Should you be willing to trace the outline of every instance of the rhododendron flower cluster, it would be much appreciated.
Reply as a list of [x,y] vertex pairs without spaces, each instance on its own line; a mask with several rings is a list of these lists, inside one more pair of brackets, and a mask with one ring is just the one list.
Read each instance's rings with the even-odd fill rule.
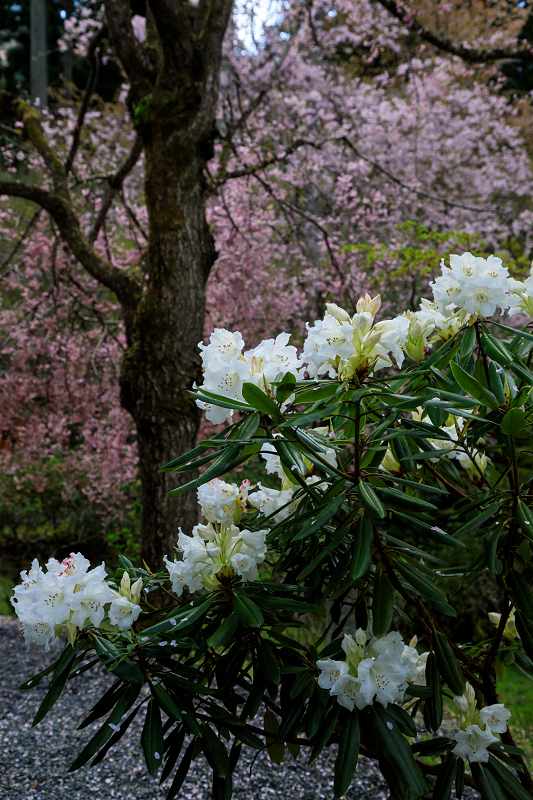
[[450,316],[457,308],[469,315],[493,316],[498,306],[503,310],[509,308],[509,276],[508,269],[502,266],[502,259],[490,255],[487,259],[474,256],[468,252],[460,256],[451,254],[450,259],[450,267],[446,267],[443,258],[441,262],[442,274],[431,285],[438,309],[446,316]]
[[336,696],[339,704],[352,712],[355,707],[362,709],[376,701],[386,707],[390,703],[401,701],[409,684],[425,685],[425,665],[428,653],[419,656],[414,647],[405,645],[400,634],[396,632],[391,632],[380,638],[368,638],[368,634],[362,629],[358,629],[353,637],[346,633],[341,646],[346,654],[346,661],[339,661],[328,659],[316,661],[321,673],[318,682],[319,686],[328,690],[332,696]]
[[[265,390],[278,375],[288,372],[298,374],[301,364],[294,346],[288,345],[290,334],[282,333],[275,338],[263,341],[256,347],[243,353],[244,341],[240,333],[232,333],[223,329],[215,329],[208,345],[200,344],[204,374],[204,382],[201,388],[220,396],[242,401],[242,387],[245,382],[250,382]],[[206,411],[206,418],[215,424],[231,420],[233,412],[197,399],[197,405]]]
[[124,576],[123,583],[118,591],[112,589],[106,580],[105,564],[90,570],[90,562],[79,553],[73,553],[61,562],[54,559],[48,560],[45,572],[35,558],[30,570],[21,572],[22,583],[15,587],[12,601],[17,615],[24,627],[24,635],[27,643],[43,644],[46,650],[65,630],[72,642],[77,632],[90,624],[97,628],[101,626],[105,616],[109,616],[109,623],[124,631],[136,620],[140,612],[138,602],[142,586],[141,578],[130,588],[128,574]]
[[185,534],[180,529],[177,548],[182,552],[182,559],[177,561],[164,557],[174,592],[181,596],[185,587],[192,593],[202,588],[215,589],[234,580],[238,576],[246,581],[255,581],[258,577],[257,565],[265,559],[267,530],[240,530],[234,522],[240,520],[246,499],[249,482],[244,482],[241,487],[216,479],[198,488],[197,496],[204,515],[209,521],[207,525],[199,524],[193,528],[191,537]]
[[494,704],[478,710],[475,693],[470,683],[466,683],[464,695],[454,697],[454,703],[461,716],[461,729],[454,735],[457,743],[452,752],[469,762],[489,762],[489,753],[487,748],[500,741],[493,733],[504,733],[507,729],[507,721],[512,713],[502,704]]
[[392,365],[391,355],[400,368],[404,359],[403,349],[406,345],[410,322],[403,316],[374,323],[374,318],[381,305],[380,295],[372,298],[367,294],[357,302],[356,313],[352,316],[335,304],[327,303],[324,319],[316,321],[313,326],[306,324],[308,333],[304,343],[303,360],[310,378],[316,378],[326,374],[332,378],[338,376],[342,380],[356,376],[361,380],[371,372]]

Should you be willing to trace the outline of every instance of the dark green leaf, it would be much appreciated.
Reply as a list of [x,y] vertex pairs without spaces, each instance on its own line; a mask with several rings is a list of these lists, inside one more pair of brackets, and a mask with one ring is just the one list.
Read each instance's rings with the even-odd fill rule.
[[357,487],[359,498],[364,508],[370,515],[379,519],[382,519],[386,517],[386,511],[381,501],[372,487],[368,483],[361,481]]
[[145,721],[141,735],[141,744],[144,754],[147,767],[150,774],[153,775],[161,765],[164,747],[164,740],[159,707],[152,697],[148,704]]
[[464,694],[466,682],[458,661],[452,648],[444,634],[436,630],[433,634],[433,645],[439,671],[442,677],[455,696]]
[[208,762],[217,776],[224,778],[230,773],[229,757],[226,748],[209,725],[205,724],[203,727],[202,741],[204,753]]
[[113,735],[113,730],[110,726],[119,724],[124,714],[129,710],[136,700],[142,688],[138,685],[132,685],[122,689],[117,700],[115,707],[107,719],[86,745],[69,768],[68,772],[73,772],[83,765],[94,756],[97,752],[108,740]]
[[365,514],[359,520],[356,532],[351,549],[351,561],[349,578],[353,581],[363,576],[367,571],[371,562],[371,554],[373,539],[373,531],[371,522]]
[[339,741],[339,747],[334,769],[334,797],[338,798],[346,792],[350,785],[357,767],[359,750],[360,736],[359,722],[356,710],[351,712],[342,708],[341,715],[341,731]]
[[452,788],[456,775],[456,758],[452,753],[448,753],[445,760],[440,769],[435,785],[432,796],[432,800],[450,800]]
[[453,374],[460,387],[470,394],[483,405],[487,406],[493,409],[497,409],[499,404],[495,396],[478,381],[456,363],[452,361],[450,365]]
[[263,616],[258,606],[247,595],[240,593],[235,593],[233,599],[233,609],[238,618],[246,625],[253,627],[260,627],[264,622]]
[[428,688],[431,690],[432,694],[426,701],[426,713],[429,726],[431,732],[436,733],[442,723],[443,711],[443,702],[441,682],[435,653],[429,653],[426,665],[426,679]]
[[232,638],[237,628],[239,620],[236,614],[232,612],[209,638],[207,644],[211,647],[225,646]]
[[76,656],[76,652],[70,645],[66,645],[65,649],[56,666],[56,674],[61,665],[61,670],[58,675],[58,677],[53,679],[43,700],[41,703],[32,723],[32,727],[38,724],[51,709],[59,697],[69,677],[69,668]]
[[276,402],[257,386],[249,382],[244,382],[242,389],[242,393],[245,400],[254,408],[260,412],[268,415],[276,420],[280,418],[280,410]]
[[375,704],[371,708],[370,720],[380,748],[388,763],[397,774],[398,778],[416,795],[422,795],[425,791],[426,787],[424,779],[420,770],[414,759],[411,748],[403,735],[393,723],[392,730],[387,724],[389,720],[384,707],[379,704]]
[[381,636],[386,633],[390,625],[392,619],[394,607],[394,592],[391,584],[386,574],[382,573],[376,579],[374,583],[372,608],[373,614],[373,632],[375,636]]
[[176,797],[188,774],[196,743],[196,739],[192,739],[192,740],[187,747],[168,793],[166,796],[166,800],[172,800]]
[[178,721],[182,720],[181,710],[168,692],[164,689],[162,685],[151,682],[150,687],[151,692],[161,709],[166,713],[169,718],[174,719]]
[[257,642],[257,654],[261,671],[267,681],[277,686],[280,684],[280,676],[279,665],[269,645],[265,639],[259,638]]

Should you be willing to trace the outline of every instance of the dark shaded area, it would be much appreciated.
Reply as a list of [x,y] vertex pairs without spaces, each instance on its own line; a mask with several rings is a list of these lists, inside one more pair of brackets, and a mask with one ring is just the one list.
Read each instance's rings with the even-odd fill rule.
[[[30,92],[30,0],[21,0],[17,2],[1,2],[0,7],[0,51],[4,52],[0,59],[0,89],[23,95]],[[57,42],[64,32],[64,20],[61,15],[66,16],[68,3],[63,0],[48,0],[47,5],[48,20],[47,24],[48,46],[49,78],[53,105],[53,93],[63,89],[68,71],[66,62],[68,56],[60,51]],[[106,102],[112,101],[123,80],[118,64],[113,56],[104,63],[100,63],[95,92]],[[72,81],[78,89],[83,89],[86,85],[89,73],[89,66],[85,58],[72,53]],[[135,3],[134,13],[142,13],[143,2]],[[87,0],[78,0],[76,7],[91,5]],[[108,50],[104,44],[103,52]]]
[[[533,90],[533,62],[520,59],[516,59],[504,63],[501,68],[501,72],[507,79],[507,88],[520,93],[526,93]],[[519,38],[524,39],[533,44],[533,13],[531,11],[525,24],[520,34]]]

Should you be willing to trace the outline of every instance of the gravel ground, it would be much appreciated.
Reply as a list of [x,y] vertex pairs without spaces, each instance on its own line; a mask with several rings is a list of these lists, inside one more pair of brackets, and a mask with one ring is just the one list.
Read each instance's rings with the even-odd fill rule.
[[[33,690],[19,691],[17,687],[24,680],[40,671],[58,655],[57,648],[48,654],[37,648],[26,649],[15,621],[0,616],[0,661],[2,673],[0,688],[0,800],[110,800],[163,800],[171,781],[161,785],[147,773],[139,742],[142,713],[109,756],[94,768],[86,767],[67,775],[68,766],[100,724],[96,723],[81,731],[75,729],[111,681],[106,674],[88,672],[79,676],[75,684],[69,684],[58,702],[38,726],[31,730],[31,721],[46,690],[46,681]],[[273,765],[266,754],[260,754],[249,774],[254,752],[243,747],[243,754],[234,777],[234,800],[333,800],[333,769],[335,752],[332,747],[308,768],[303,754],[294,762],[290,756],[279,766]],[[372,761],[361,758],[356,776],[344,800],[385,800],[389,795],[380,773]],[[195,760],[178,797],[182,800],[210,800],[210,770],[202,756]],[[464,800],[473,800],[479,795],[469,791]]]

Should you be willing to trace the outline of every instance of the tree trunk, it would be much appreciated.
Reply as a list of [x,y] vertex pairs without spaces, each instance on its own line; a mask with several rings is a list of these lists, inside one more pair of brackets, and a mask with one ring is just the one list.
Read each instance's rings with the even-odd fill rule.
[[149,216],[149,286],[138,305],[131,328],[131,343],[121,366],[121,396],[124,407],[132,414],[137,427],[142,491],[142,558],[154,569],[160,568],[164,554],[171,555],[180,527],[189,532],[197,520],[197,504],[195,491],[167,499],[167,491],[195,477],[191,473],[181,476],[157,472],[161,466],[195,446],[200,414],[188,392],[195,381],[201,382],[201,363],[197,343],[202,340],[205,309],[205,284],[216,255],[212,236],[205,218],[204,166],[213,151],[210,141],[197,141],[192,134],[197,101],[192,81],[167,69],[161,73],[147,104],[142,110],[143,120],[139,128],[144,141],[145,157],[145,195]]

